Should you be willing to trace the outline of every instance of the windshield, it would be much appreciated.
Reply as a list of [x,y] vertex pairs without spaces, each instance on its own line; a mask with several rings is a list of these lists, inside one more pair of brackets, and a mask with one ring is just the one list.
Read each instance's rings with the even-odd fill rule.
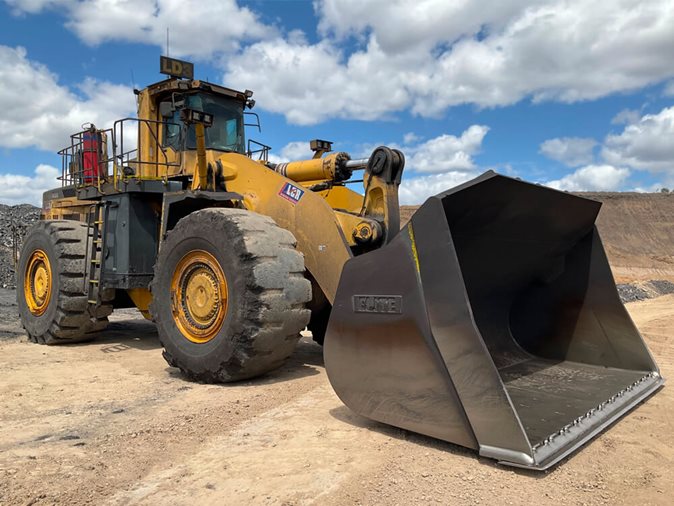
[[[243,104],[232,99],[208,94],[199,93],[185,96],[185,107],[213,115],[213,125],[205,130],[205,139],[206,149],[237,152],[245,154],[243,115]],[[179,150],[180,122],[180,113],[178,109],[171,120],[166,125],[166,136],[164,145]],[[190,125],[187,131],[185,149],[196,149],[196,135],[194,125]]]

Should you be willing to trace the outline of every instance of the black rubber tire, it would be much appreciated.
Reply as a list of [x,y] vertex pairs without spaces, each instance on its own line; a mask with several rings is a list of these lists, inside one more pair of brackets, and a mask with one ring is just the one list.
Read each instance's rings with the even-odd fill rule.
[[[290,232],[277,226],[271,218],[242,209],[213,208],[197,211],[181,219],[162,244],[155,266],[154,280],[151,285],[153,301],[149,309],[158,328],[159,339],[164,347],[164,357],[171,366],[177,367],[192,380],[210,383],[230,382],[255,377],[279,367],[293,351],[311,315],[305,304],[311,300],[311,284],[304,276],[304,257],[295,248],[296,240]],[[178,263],[188,252],[201,249],[215,257],[225,276],[228,288],[228,306],[221,329],[211,340],[205,343],[195,343],[184,337],[175,322],[172,312],[171,278]]]
[[[113,307],[114,290],[107,290],[103,298],[104,302],[97,310],[94,316],[89,314],[84,275],[87,257],[87,227],[84,223],[68,220],[39,221],[27,234],[22,247],[17,269],[17,301],[21,322],[28,335],[29,340],[36,343],[52,345],[88,341],[95,337],[94,333],[103,330],[108,324],[107,316],[112,313]],[[24,295],[24,280],[28,261],[33,251],[39,249],[44,251],[51,265],[52,275],[51,297],[48,306],[42,315],[36,316],[29,311]]]

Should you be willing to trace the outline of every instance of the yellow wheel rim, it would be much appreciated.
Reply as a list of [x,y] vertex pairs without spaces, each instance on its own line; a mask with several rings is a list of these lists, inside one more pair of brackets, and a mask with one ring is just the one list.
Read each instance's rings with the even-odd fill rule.
[[185,338],[192,342],[200,344],[208,342],[215,337],[220,330],[224,321],[228,305],[228,292],[226,278],[220,265],[213,255],[205,251],[199,250],[194,250],[185,255],[179,262],[173,274],[171,283],[172,297],[172,313],[176,324]]
[[44,251],[39,249],[32,252],[28,261],[24,277],[24,295],[29,311],[36,316],[41,316],[46,310],[50,302],[52,285],[52,273],[49,259]]

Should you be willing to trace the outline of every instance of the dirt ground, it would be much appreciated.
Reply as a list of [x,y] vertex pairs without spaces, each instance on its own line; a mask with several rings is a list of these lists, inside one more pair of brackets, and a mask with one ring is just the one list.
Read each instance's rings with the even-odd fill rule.
[[[462,448],[363,419],[349,411],[331,391],[323,366],[321,349],[305,336],[291,360],[282,369],[255,381],[223,386],[192,384],[164,362],[154,328],[129,310],[114,314],[114,322],[94,343],[51,348],[27,343],[17,324],[12,291],[0,290],[0,391],[0,504],[260,504],[264,505],[425,504],[671,504],[674,496],[674,389],[666,387],[570,458],[544,474],[503,467]],[[647,341],[665,377],[674,377],[674,294],[627,305]]]

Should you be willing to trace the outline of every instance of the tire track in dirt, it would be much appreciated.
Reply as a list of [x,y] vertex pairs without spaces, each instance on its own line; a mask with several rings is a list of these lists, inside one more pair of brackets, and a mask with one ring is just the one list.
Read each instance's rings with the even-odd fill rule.
[[205,385],[189,382],[163,361],[155,334],[147,336],[150,325],[142,320],[113,325],[94,343],[63,347],[45,347],[14,340],[0,342],[0,368],[7,373],[0,377],[1,402],[0,429],[0,504],[20,504],[27,502],[50,504],[100,504],[103,499],[130,487],[157,466],[183,459],[215,434],[221,434],[264,412],[325,384],[318,367],[322,365],[322,348],[305,340],[290,361],[280,369],[258,380],[228,385]]
[[373,462],[372,457],[360,450],[386,438],[382,433],[364,431],[360,426],[343,422],[331,413],[342,408],[340,401],[326,384],[290,402],[263,413],[225,435],[208,439],[201,448],[176,465],[151,473],[130,491],[119,494],[112,499],[113,504],[211,503],[225,504],[235,496],[237,504],[320,504],[324,495],[337,490],[344,479],[368,470]]

